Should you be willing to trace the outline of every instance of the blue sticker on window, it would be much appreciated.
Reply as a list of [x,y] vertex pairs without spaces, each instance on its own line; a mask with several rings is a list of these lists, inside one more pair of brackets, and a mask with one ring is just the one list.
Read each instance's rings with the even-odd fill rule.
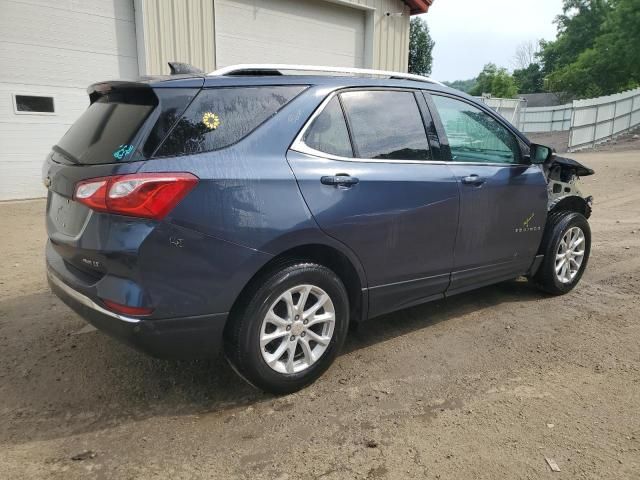
[[113,153],[113,157],[117,159],[117,160],[121,160],[128,155],[132,153],[134,149],[133,145],[123,144],[124,145],[120,145],[118,149]]

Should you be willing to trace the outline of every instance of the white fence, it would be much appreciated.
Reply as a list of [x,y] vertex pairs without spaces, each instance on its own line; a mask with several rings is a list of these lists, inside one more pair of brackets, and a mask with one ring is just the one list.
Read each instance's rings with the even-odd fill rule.
[[552,107],[528,107],[524,108],[520,117],[520,121],[517,126],[523,133],[540,132],[544,132],[563,131],[570,130],[572,113],[573,109],[571,104]]
[[618,94],[585,100],[578,100],[573,102],[573,116],[570,129],[569,148],[575,150],[591,147],[609,140],[622,133],[640,124],[640,87],[639,89],[623,92]]
[[491,108],[495,110],[515,126],[519,126],[523,108],[526,107],[526,101],[521,99],[512,99],[488,97],[483,96],[476,98]]
[[608,141],[625,132],[640,125],[640,88],[613,95],[584,100],[576,100],[569,104],[552,107],[526,107],[526,101],[517,99],[483,98],[479,99],[501,114],[524,133],[543,133],[563,131],[569,131],[568,150],[573,151],[593,147],[598,144]]

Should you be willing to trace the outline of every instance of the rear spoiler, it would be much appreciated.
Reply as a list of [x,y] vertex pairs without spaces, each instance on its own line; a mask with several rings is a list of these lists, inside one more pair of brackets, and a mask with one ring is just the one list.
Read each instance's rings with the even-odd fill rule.
[[108,81],[91,84],[87,89],[91,105],[104,95],[115,90],[129,90],[140,89],[141,91],[146,90],[151,91],[148,93],[153,93],[151,86],[146,83],[127,81]]
[[171,70],[171,75],[145,76],[141,77],[136,81],[132,81],[114,80],[95,83],[89,86],[87,90],[91,104],[109,92],[116,90],[127,90],[129,91],[137,89],[144,93],[153,93],[153,88],[175,87],[194,88],[201,88],[204,83],[204,74],[197,68],[187,64],[175,62],[168,62]]

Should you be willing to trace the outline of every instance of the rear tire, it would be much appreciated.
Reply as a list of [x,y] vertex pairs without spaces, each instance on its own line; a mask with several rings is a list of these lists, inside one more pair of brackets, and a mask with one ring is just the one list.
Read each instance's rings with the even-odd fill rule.
[[341,280],[332,270],[320,265],[294,260],[261,277],[244,296],[245,303],[232,313],[225,335],[225,352],[228,360],[237,373],[254,386],[271,393],[282,394],[294,392],[313,382],[325,372],[339,353],[347,334],[349,321],[349,305],[347,292]]
[[555,295],[565,294],[572,290],[580,280],[587,265],[590,253],[591,239],[591,231],[587,220],[582,214],[571,211],[560,211],[549,216],[543,237],[540,251],[544,255],[544,259],[533,279],[536,285],[545,292]]

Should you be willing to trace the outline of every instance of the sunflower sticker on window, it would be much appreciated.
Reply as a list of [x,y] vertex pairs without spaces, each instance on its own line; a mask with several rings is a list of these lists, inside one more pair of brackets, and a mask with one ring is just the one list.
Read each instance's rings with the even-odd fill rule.
[[216,114],[212,112],[205,112],[202,117],[202,121],[205,126],[211,130],[214,130],[218,128],[220,124],[220,120],[217,114]]

